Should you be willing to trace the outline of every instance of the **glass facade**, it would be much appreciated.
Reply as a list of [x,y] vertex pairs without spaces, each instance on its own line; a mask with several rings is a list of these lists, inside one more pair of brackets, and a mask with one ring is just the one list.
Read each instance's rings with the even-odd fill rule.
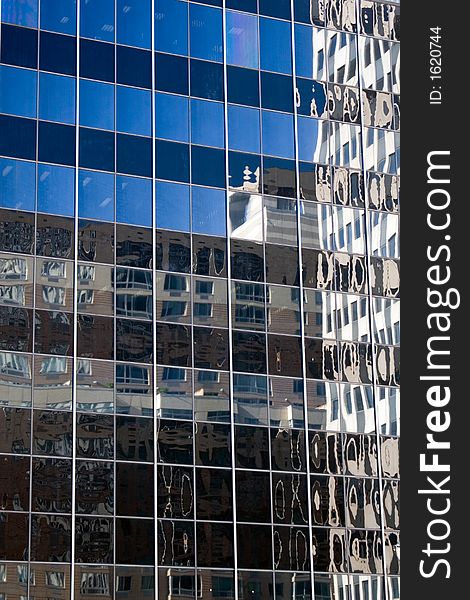
[[389,600],[399,598],[399,252],[400,4],[395,0],[12,0],[0,0],[0,600],[76,600],[104,599]]

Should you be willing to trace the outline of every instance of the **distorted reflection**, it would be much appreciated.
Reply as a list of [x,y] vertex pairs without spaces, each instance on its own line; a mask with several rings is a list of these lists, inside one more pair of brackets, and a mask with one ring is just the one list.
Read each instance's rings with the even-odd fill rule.
[[0,406],[31,406],[31,393],[32,373],[31,356],[24,354],[17,354],[9,352],[0,352]]

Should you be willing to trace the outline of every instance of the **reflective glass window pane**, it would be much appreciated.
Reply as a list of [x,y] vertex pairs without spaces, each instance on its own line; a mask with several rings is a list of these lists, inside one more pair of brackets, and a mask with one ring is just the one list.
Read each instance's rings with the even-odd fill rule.
[[227,11],[226,16],[227,48],[227,62],[228,64],[257,69],[259,61],[258,52],[258,17],[237,12]]
[[263,149],[263,154],[267,154],[275,156],[279,156],[285,158],[294,158],[294,136],[293,117],[287,114],[266,111],[262,111],[262,127]]
[[155,119],[156,137],[183,142],[189,141],[189,100],[185,97],[161,93],[157,93],[155,100]]
[[259,110],[240,106],[229,105],[228,110],[228,140],[230,149],[258,153],[260,152],[260,117]]
[[110,221],[114,221],[114,190],[115,182],[112,174],[80,170],[79,173],[78,191],[79,195],[79,216],[87,218]]
[[224,106],[220,103],[191,99],[191,142],[197,144],[208,146],[224,147]]
[[178,0],[156,0],[155,5],[155,46],[157,50],[174,54],[188,55],[188,7],[185,3]]
[[328,150],[329,146],[328,131],[328,124],[324,121],[300,116],[297,118],[298,126],[298,149],[299,159],[303,161],[325,163],[328,159]]
[[156,184],[156,222],[157,228],[168,229],[183,231],[189,231],[190,227],[190,205],[189,186],[184,185],[157,181]]
[[76,31],[76,0],[41,0],[40,9],[40,27],[45,30],[75,35]]
[[80,0],[80,35],[89,38],[113,42],[115,37],[114,16],[114,0]]
[[151,92],[149,91],[126,87],[117,86],[116,91],[116,130],[122,132],[130,133],[149,136],[151,133]]
[[68,216],[74,216],[74,196],[75,170],[72,168],[41,164],[38,165],[37,198],[37,210],[42,212]]
[[116,0],[116,6],[117,28],[117,42],[122,44],[144,48],[150,48],[151,42],[151,0]]
[[152,184],[151,180],[131,177],[117,176],[116,183],[116,220],[124,223],[128,223],[136,225],[151,226],[152,222]]
[[225,236],[226,234],[226,216],[225,191],[197,187],[193,185],[192,192],[192,226],[193,232]]
[[84,80],[80,80],[80,125],[90,127],[96,127],[101,129],[114,130],[114,86],[106,83]]
[[222,27],[222,11],[217,9],[204,6],[190,5],[190,51],[192,57],[204,59],[213,61],[222,62],[223,58]]
[[23,210],[34,210],[35,185],[35,164],[6,158],[0,158],[0,207]]
[[5,66],[0,66],[0,112],[15,115],[27,117],[36,117],[36,88],[37,74],[33,71],[18,68]]
[[[290,74],[292,70],[291,53],[291,27],[290,23],[280,21],[271,19],[260,18],[260,63],[261,69],[268,71]],[[277,43],[272,43],[274,39]]]
[[75,95],[76,83],[74,78],[46,73],[41,72],[39,84],[39,118],[50,121],[72,124],[75,124]]
[[2,0],[1,13],[1,18],[2,22],[29,27],[37,27],[38,23],[38,0],[24,0],[20,2],[17,0]]

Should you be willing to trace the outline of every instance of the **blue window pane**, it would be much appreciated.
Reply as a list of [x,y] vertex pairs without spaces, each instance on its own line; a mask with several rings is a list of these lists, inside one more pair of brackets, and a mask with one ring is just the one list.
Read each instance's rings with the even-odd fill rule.
[[37,27],[38,23],[38,0],[2,0],[1,5],[1,19],[3,22],[30,27]]
[[262,111],[262,126],[263,154],[288,158],[294,158],[294,139],[293,116],[281,113]]
[[80,124],[84,126],[94,127],[107,130],[114,130],[114,86],[110,84],[84,80],[80,80]]
[[260,153],[260,117],[258,109],[228,105],[228,123],[229,149]]
[[190,5],[190,41],[191,57],[200,58],[215,61],[222,62],[223,58],[222,25],[222,12],[216,8],[194,5]]
[[223,105],[219,103],[193,99],[191,102],[191,139],[192,143],[209,146],[224,147],[224,109]]
[[36,117],[36,88],[37,76],[36,72],[26,70],[18,68],[4,66],[0,66],[0,112],[21,116],[30,117]]
[[155,46],[157,50],[174,54],[188,55],[188,5],[180,0],[156,0],[155,7]]
[[260,59],[261,69],[276,72],[290,74],[292,70],[291,57],[291,27],[290,23],[285,22],[272,19],[260,18],[260,49],[261,55]]
[[38,164],[37,200],[37,210],[41,212],[66,216],[74,216],[74,176],[75,170],[72,168]]
[[224,236],[226,235],[226,207],[225,192],[221,190],[216,190],[196,187],[192,187],[192,230],[196,233],[200,233]]
[[156,140],[156,174],[157,178],[186,183],[189,182],[189,145],[170,141]]
[[313,51],[312,34],[313,28],[305,25],[295,24],[295,46],[296,68],[296,72],[297,76],[311,78],[313,73]]
[[189,186],[185,185],[156,181],[156,226],[159,228],[182,231],[190,231],[190,197]]
[[117,13],[117,42],[122,44],[144,48],[150,48],[151,44],[151,4],[150,0],[117,0],[116,15]]
[[100,40],[113,42],[115,38],[114,15],[114,0],[81,0],[80,5],[80,35],[84,37]]
[[310,161],[318,161],[325,160],[326,156],[322,156],[327,154],[325,149],[322,150],[322,129],[321,131],[322,122],[316,119],[298,116],[298,146],[299,160]]
[[69,124],[75,124],[75,90],[76,80],[70,77],[45,73],[40,73],[39,110],[39,118],[45,120]]
[[6,158],[0,158],[0,207],[23,210],[34,210],[35,200],[35,189],[36,173],[35,164]]
[[116,181],[116,220],[123,223],[145,226],[152,226],[152,182],[149,180],[137,178],[121,176],[117,176]]
[[114,175],[112,174],[80,170],[78,187],[79,191],[79,195],[78,199],[79,205],[79,217],[109,221],[114,221]]
[[156,137],[185,142],[189,141],[189,102],[188,98],[166,94],[156,93],[156,108],[155,112],[156,126]]
[[132,88],[117,86],[116,91],[116,103],[117,107],[116,124],[116,128],[118,131],[142,135],[151,135],[151,92],[149,91]]
[[41,8],[40,13],[41,29],[73,35],[76,33],[76,0],[41,0]]
[[230,64],[252,68],[258,68],[259,57],[258,56],[259,51],[258,30],[258,18],[254,16],[246,14],[227,11],[226,23],[227,39],[227,62]]

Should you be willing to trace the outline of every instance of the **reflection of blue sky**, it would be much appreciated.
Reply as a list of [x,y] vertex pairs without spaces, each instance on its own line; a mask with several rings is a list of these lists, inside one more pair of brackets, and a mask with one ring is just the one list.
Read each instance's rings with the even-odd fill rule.
[[226,21],[227,41],[227,63],[250,68],[258,69],[258,21],[257,16],[227,11]]
[[111,84],[80,79],[80,125],[109,130],[114,130],[114,86]]
[[190,4],[190,49],[192,57],[219,62],[223,61],[222,22],[222,13],[219,9],[205,6]]
[[40,19],[41,25],[41,29],[73,35],[76,33],[76,0],[48,0],[41,2]]
[[298,119],[298,146],[299,160],[304,161],[325,162],[327,153],[326,148],[327,148],[326,144],[322,146],[323,129],[324,125],[321,120],[312,118],[299,116]]
[[151,34],[151,0],[116,0],[117,43],[144,48],[150,48]]
[[116,86],[116,104],[117,108],[116,121],[116,127],[117,131],[140,135],[151,136],[151,91],[143,90],[128,87]]
[[266,111],[262,111],[262,128],[263,154],[278,156],[284,158],[294,158],[294,140],[293,119],[292,115]]
[[82,36],[89,38],[106,41],[113,42],[115,38],[114,17],[114,0],[88,0],[85,2],[81,1],[80,12],[80,32]]
[[258,109],[229,105],[228,108],[228,126],[229,148],[235,150],[260,153],[260,117]]
[[156,0],[155,5],[155,46],[157,50],[175,54],[188,55],[188,4],[179,0]]
[[36,92],[37,72],[28,70],[5,66],[0,66],[0,112],[10,114],[27,117],[36,117]]
[[66,216],[74,216],[74,194],[75,170],[71,168],[40,164],[39,163],[38,168],[37,211]]
[[261,69],[264,70],[288,74],[292,72],[291,52],[285,49],[290,49],[291,43],[291,27],[290,23],[266,18],[260,18],[260,45],[261,55],[260,59]]
[[225,191],[192,186],[192,232],[199,233],[226,236],[226,208],[225,201],[226,195]]
[[79,190],[79,195],[78,199],[79,205],[79,215],[80,217],[110,221],[114,220],[114,175],[109,173],[95,172],[80,170],[78,186]]
[[34,163],[20,161],[4,158],[0,158],[0,206],[7,208],[27,210],[34,210],[35,186],[36,169]]
[[160,138],[184,142],[189,142],[189,98],[161,93],[156,93],[155,117],[156,123],[156,136]]
[[16,0],[1,0],[1,16],[2,22],[34,28],[38,26],[38,0],[24,0],[20,3]]
[[156,224],[158,228],[182,231],[190,231],[190,195],[189,186],[173,183],[157,181],[156,186]]
[[152,184],[150,179],[144,179],[132,177],[117,176],[116,181],[116,220],[120,222],[136,225],[147,226],[152,226]]
[[197,144],[222,148],[224,145],[224,104],[195,99],[191,99],[191,142]]

